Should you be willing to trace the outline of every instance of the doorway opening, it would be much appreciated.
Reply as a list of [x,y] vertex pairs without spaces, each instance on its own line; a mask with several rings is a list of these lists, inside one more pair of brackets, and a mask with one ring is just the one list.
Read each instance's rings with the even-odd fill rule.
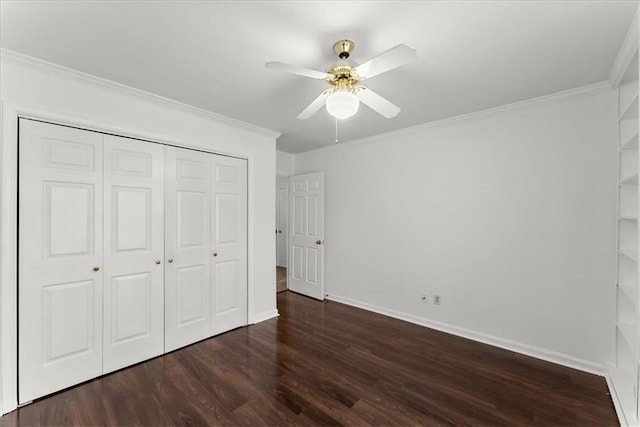
[[287,290],[288,289],[287,284],[287,271],[286,267],[277,266],[277,283],[276,281],[277,287],[277,293],[283,292]]
[[275,229],[276,235],[276,287],[277,293],[285,291],[288,289],[287,281],[288,239],[289,194],[289,176],[276,176],[276,225]]

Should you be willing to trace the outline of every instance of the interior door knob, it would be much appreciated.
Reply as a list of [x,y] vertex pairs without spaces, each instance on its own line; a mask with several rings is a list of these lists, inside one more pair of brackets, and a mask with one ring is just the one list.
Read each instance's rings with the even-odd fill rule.
[[159,265],[160,263],[161,265],[161,261],[160,260],[156,260],[155,263]]
[[218,253],[213,253],[213,257],[217,257],[218,255]]
[[168,263],[173,263],[174,260],[170,258],[169,260],[168,258]]
[[317,240],[316,243],[317,245],[321,245],[325,242],[322,240]]
[[93,267],[93,271],[95,272],[99,271],[99,267],[98,266],[94,266],[96,267]]

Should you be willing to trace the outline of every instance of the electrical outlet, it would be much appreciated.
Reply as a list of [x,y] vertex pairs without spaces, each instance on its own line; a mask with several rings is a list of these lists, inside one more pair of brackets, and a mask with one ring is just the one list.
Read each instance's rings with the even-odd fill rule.
[[439,295],[434,295],[433,298],[433,303],[436,305],[440,305],[441,303],[441,296]]
[[420,296],[421,301],[426,304],[428,303],[428,298],[427,294],[423,293],[421,293]]

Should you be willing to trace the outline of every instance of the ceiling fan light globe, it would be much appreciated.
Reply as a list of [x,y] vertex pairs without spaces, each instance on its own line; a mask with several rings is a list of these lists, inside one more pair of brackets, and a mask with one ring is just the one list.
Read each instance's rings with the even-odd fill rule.
[[329,114],[339,119],[345,119],[354,115],[358,111],[359,105],[359,100],[357,96],[350,92],[346,91],[338,91],[330,95],[327,99],[326,104],[326,108]]

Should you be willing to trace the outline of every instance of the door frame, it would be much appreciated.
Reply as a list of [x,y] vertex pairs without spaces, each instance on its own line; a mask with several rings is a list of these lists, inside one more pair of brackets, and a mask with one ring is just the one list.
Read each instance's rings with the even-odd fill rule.
[[199,151],[247,160],[247,325],[263,319],[257,319],[253,314],[254,279],[252,268],[254,256],[253,229],[254,210],[253,205],[253,165],[251,159],[247,156],[224,152],[206,150],[192,145],[186,142],[139,130],[114,126],[108,124],[26,107],[6,102],[0,102],[0,242],[0,416],[12,411],[18,407],[18,357],[18,313],[17,308],[18,262],[18,122],[20,118],[36,120],[98,132]]

